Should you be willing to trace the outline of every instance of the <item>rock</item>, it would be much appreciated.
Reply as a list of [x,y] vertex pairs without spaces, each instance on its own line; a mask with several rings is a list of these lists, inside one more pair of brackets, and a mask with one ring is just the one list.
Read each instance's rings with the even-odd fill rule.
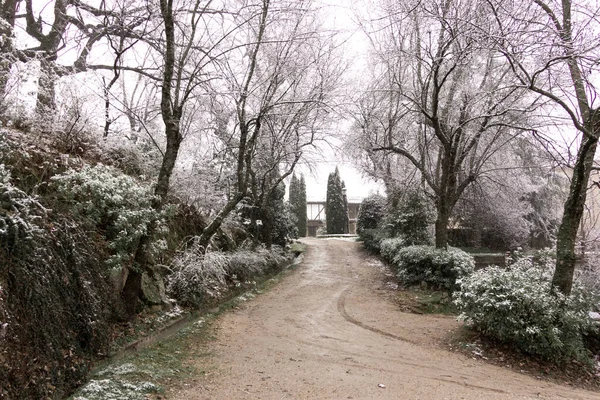
[[151,276],[145,272],[142,277],[142,287],[143,299],[147,304],[152,305],[162,305],[167,301],[165,290],[164,283],[161,277]]
[[109,278],[113,286],[114,290],[118,293],[122,291],[126,281],[129,274],[128,268],[120,267],[121,268],[111,269],[109,273]]

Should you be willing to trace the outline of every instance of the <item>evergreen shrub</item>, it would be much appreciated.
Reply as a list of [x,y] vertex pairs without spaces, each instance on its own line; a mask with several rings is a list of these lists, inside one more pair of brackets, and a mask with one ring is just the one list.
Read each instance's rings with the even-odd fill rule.
[[[113,253],[107,261],[108,266],[117,268],[130,262],[141,237],[146,234],[151,223],[158,223],[158,231],[164,233],[165,227],[164,223],[165,213],[157,211],[152,205],[154,198],[152,187],[121,173],[113,168],[100,164],[93,166],[85,166],[79,170],[69,170],[52,178],[58,201],[69,206],[74,214],[80,214],[86,218],[96,227],[103,231]],[[152,244],[151,253],[155,254],[164,249],[166,245],[163,240],[157,240]]]
[[476,330],[491,338],[513,345],[522,351],[551,361],[560,362],[572,359],[583,361],[589,359],[589,354],[585,347],[586,336],[598,333],[598,325],[591,320],[589,313],[599,298],[575,283],[571,295],[567,296],[551,292],[551,273],[553,265],[536,264],[529,258],[522,258],[507,269],[492,267],[477,272],[460,280],[460,290],[454,293],[454,301],[461,312],[460,318]]
[[362,240],[364,245],[367,250],[376,254],[379,254],[381,250],[381,243],[384,239],[388,239],[389,235],[387,231],[383,229],[380,228],[376,229],[363,229],[359,235],[360,240]]
[[376,229],[381,221],[384,217],[386,212],[386,200],[383,196],[377,195],[370,195],[361,202],[358,213],[356,225],[356,230],[359,236],[364,229]]
[[93,235],[67,216],[54,214],[41,203],[39,198],[29,195],[16,186],[5,166],[0,163],[0,303],[0,325],[3,325],[4,337],[0,339],[0,398],[62,398],[63,390],[68,390],[85,378],[93,358],[107,353],[110,333],[109,321],[114,310],[114,298],[110,290],[110,283],[101,260],[104,255],[102,243]]
[[406,243],[404,239],[399,237],[395,237],[397,238],[393,238],[383,239],[380,243],[380,254],[385,261],[391,263],[402,247],[406,246]]
[[473,257],[467,253],[459,249],[451,248],[447,250],[439,249],[429,246],[409,246],[400,248],[393,259],[392,264],[396,269],[398,278],[407,285],[415,285],[424,282],[436,289],[442,289],[451,292],[459,288],[457,281],[469,275],[474,271],[475,263]]

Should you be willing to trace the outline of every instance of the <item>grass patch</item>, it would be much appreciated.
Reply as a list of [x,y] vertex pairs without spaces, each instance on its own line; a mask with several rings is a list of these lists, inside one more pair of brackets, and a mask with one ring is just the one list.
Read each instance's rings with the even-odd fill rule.
[[432,291],[415,287],[411,288],[398,290],[395,299],[402,311],[420,314],[432,314],[457,315],[458,311],[452,301],[451,297],[447,292],[439,291]]
[[75,400],[115,400],[119,399],[142,400],[147,399],[149,394],[158,394],[164,392],[164,386],[173,380],[183,380],[205,373],[195,368],[194,364],[185,362],[190,357],[205,357],[210,354],[202,350],[204,344],[212,339],[210,326],[217,314],[209,314],[193,322],[172,336],[139,351],[130,353],[115,362],[107,362],[96,369],[89,382],[78,390],[71,398]]

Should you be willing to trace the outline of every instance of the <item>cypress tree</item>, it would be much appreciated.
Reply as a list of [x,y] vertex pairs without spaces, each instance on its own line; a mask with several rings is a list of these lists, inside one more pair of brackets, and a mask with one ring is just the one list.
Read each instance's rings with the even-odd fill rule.
[[328,180],[326,200],[326,225],[328,234],[339,234],[347,232],[348,219],[347,202],[345,199],[344,188],[345,186],[340,177],[338,168],[336,167],[335,171],[329,175]]
[[349,234],[349,223],[348,208],[348,204],[346,191],[345,182],[341,180],[341,187],[343,199],[343,212],[342,216],[343,220],[343,233],[347,234],[348,232]]
[[302,174],[300,178],[299,193],[299,198],[297,210],[297,214],[296,215],[298,219],[297,225],[298,229],[298,237],[305,237],[307,234],[307,206],[306,187],[305,180]]
[[306,204],[306,189],[303,175],[299,180],[295,174],[293,174],[290,182],[289,195],[290,208],[296,219],[296,225],[298,236],[302,237],[306,236],[307,215]]

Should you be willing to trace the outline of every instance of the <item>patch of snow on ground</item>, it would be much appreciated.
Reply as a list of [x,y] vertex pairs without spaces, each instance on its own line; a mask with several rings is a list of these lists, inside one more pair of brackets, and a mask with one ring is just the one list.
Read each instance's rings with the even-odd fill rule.
[[353,235],[351,236],[346,236],[326,237],[319,237],[320,240],[339,240],[351,242],[356,242],[358,239],[358,237]]

